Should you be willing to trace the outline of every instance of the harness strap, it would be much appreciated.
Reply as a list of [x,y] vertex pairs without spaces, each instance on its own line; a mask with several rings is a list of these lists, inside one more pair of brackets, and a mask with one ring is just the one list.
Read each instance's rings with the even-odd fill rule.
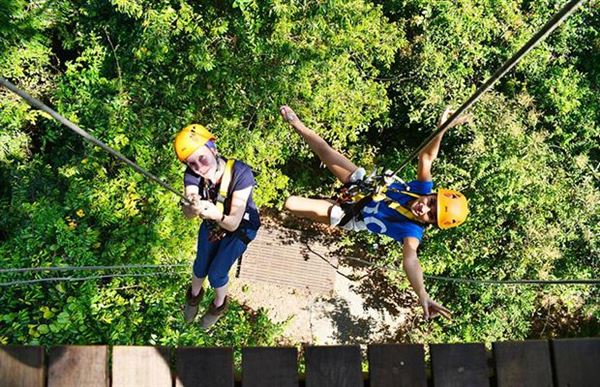
[[372,200],[377,202],[384,201],[388,207],[396,211],[403,216],[412,221],[420,223],[415,217],[413,213],[408,208],[389,198],[385,194],[387,191],[401,193],[416,198],[420,197],[421,195],[406,191],[402,191],[394,189],[390,189],[386,186],[381,188],[377,194],[371,194],[360,198],[356,203],[347,206],[347,208],[342,208],[344,211],[344,215],[338,225],[340,228],[347,224],[350,220],[359,215],[364,207]]
[[242,229],[241,224],[233,233],[246,245],[248,245],[251,241],[251,240],[248,236]]
[[216,207],[223,213],[225,212],[224,204],[228,196],[228,192],[230,184],[231,184],[233,168],[235,161],[234,159],[229,159],[226,164],[224,173],[219,184]]
[[410,220],[414,221],[418,221],[417,220],[414,215],[409,209],[395,201],[391,200],[387,200],[385,201],[389,208],[391,208]]

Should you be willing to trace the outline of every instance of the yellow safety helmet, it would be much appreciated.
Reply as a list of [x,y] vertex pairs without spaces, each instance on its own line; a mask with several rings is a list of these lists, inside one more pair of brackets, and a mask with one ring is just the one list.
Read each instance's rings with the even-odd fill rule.
[[437,195],[437,224],[442,229],[447,229],[461,225],[466,219],[468,215],[468,204],[467,200],[463,194],[455,190],[447,189],[439,189]]
[[174,145],[177,156],[180,161],[183,162],[193,153],[208,142],[216,140],[216,137],[211,134],[204,126],[197,124],[191,124],[182,129],[175,138]]

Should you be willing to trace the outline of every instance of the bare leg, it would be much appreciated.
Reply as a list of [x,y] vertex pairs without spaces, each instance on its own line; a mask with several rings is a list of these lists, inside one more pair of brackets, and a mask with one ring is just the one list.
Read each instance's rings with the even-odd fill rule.
[[228,284],[226,284],[221,287],[213,289],[215,290],[215,297],[214,302],[213,302],[216,307],[220,307],[224,302],[225,298],[227,294],[228,286]]
[[298,118],[293,110],[286,105],[280,107],[280,112],[282,116],[303,138],[308,144],[312,150],[334,175],[339,180],[343,183],[347,183],[351,174],[357,169],[357,166],[344,156],[329,146],[330,145],[313,131],[305,126]]
[[321,199],[312,199],[296,196],[290,196],[285,203],[285,208],[294,214],[295,216],[307,218],[321,223],[330,224],[330,214],[331,208],[335,205],[332,202]]
[[205,279],[205,277],[201,278],[199,278],[194,275],[193,274],[192,281],[192,288],[191,293],[192,291],[192,296],[197,296],[200,292],[203,286]]

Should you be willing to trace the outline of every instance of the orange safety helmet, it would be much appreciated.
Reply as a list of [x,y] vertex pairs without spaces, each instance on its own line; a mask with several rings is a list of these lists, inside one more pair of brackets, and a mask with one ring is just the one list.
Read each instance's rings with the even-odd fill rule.
[[461,225],[466,219],[468,215],[468,204],[467,200],[463,194],[455,190],[447,189],[439,189],[437,195],[437,224],[442,229],[447,229]]
[[180,161],[183,162],[193,153],[208,142],[216,140],[216,137],[211,134],[204,126],[197,124],[191,124],[182,129],[176,136],[174,141],[174,145],[177,156]]

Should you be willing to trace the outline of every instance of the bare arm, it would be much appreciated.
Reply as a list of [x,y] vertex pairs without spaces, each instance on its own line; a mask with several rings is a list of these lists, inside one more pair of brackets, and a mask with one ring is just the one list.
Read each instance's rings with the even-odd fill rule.
[[410,283],[417,295],[420,303],[424,311],[424,316],[426,320],[439,314],[448,319],[451,317],[451,311],[431,299],[427,293],[424,286],[423,272],[417,256],[417,248],[419,244],[419,240],[413,237],[408,237],[404,238],[403,249],[403,267],[406,273]]
[[[437,158],[441,144],[442,139],[447,130],[457,125],[459,125],[469,121],[472,117],[469,115],[463,115],[456,120],[453,124],[447,127],[431,140],[428,145],[419,152],[419,158],[417,172],[417,179],[420,181],[432,181],[431,169],[433,161]],[[439,118],[437,125],[438,128],[446,121],[453,112],[448,106]]]
[[231,208],[229,215],[222,216],[224,215],[211,201],[201,201],[199,205],[200,209],[199,215],[204,219],[216,221],[220,227],[228,231],[235,231],[239,226],[244,216],[247,203],[253,188],[252,186],[251,186],[244,189],[232,192]]
[[219,226],[229,231],[235,231],[239,226],[244,216],[247,203],[253,188],[252,186],[251,186],[244,189],[233,192],[232,197],[230,213],[223,218],[223,221],[220,221],[222,215],[217,219]]
[[423,296],[427,296],[424,285],[423,273],[417,255],[417,249],[419,245],[419,240],[412,237],[404,238],[403,249],[403,267],[407,275],[409,281],[413,289],[419,298],[420,300]]

